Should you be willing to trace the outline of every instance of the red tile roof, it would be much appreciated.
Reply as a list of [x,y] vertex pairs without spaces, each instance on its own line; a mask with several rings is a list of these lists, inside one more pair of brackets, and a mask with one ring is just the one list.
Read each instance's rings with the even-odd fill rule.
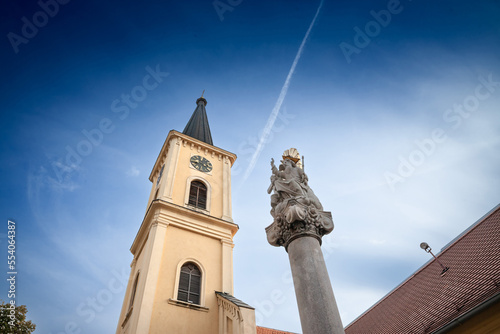
[[256,334],[294,334],[294,333],[282,331],[280,330],[272,329],[258,326],[256,327],[257,329]]
[[500,204],[460,236],[453,241],[437,256],[444,265],[450,268],[441,278],[441,266],[434,260],[430,261],[421,268],[405,281],[345,328],[345,334],[394,333],[431,333],[466,313],[495,295],[500,295]]

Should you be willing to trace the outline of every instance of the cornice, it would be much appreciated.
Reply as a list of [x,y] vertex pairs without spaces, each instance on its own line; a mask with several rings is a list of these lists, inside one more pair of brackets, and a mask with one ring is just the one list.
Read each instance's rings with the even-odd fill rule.
[[240,322],[243,321],[243,316],[242,318],[241,313],[238,306],[226,299],[217,294],[218,305],[231,315],[233,319],[238,319]]
[[155,225],[166,226],[170,225],[214,238],[223,241],[231,240],[238,230],[238,225],[224,220],[171,203],[158,199],[151,203],[142,222],[138,232],[131,246],[130,250],[134,255],[140,250],[147,238],[150,228]]
[[166,139],[151,171],[149,178],[150,181],[153,182],[155,175],[160,169],[163,161],[166,156],[168,150],[169,142],[173,139],[178,138],[177,144],[185,147],[189,145],[192,148],[196,148],[199,152],[203,151],[207,154],[211,154],[213,158],[218,156],[219,160],[224,159],[224,161],[229,160],[230,165],[232,166],[237,158],[236,154],[230,152],[204,142],[181,133],[175,130],[171,130],[168,134]]

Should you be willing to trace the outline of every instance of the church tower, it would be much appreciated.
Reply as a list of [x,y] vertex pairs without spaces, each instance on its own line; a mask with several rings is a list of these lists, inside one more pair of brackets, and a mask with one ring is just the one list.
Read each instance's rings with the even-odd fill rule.
[[152,186],[145,216],[130,249],[134,257],[131,266],[131,272],[117,328],[116,334],[172,333],[177,334],[255,334],[255,313],[252,307],[233,297],[233,238],[238,229],[232,218],[231,205],[231,168],[236,159],[236,155],[213,145],[206,112],[207,101],[202,97],[196,101],[197,106],[183,132],[170,130],[149,177]]

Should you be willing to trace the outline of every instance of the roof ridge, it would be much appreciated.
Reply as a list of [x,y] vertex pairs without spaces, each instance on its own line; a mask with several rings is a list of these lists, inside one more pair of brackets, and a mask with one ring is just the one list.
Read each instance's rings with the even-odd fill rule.
[[454,244],[460,240],[466,235],[478,226],[498,210],[500,209],[500,203],[499,203],[492,209],[485,214],[475,222],[472,224],[457,236],[449,242],[444,246],[443,246],[438,254],[440,254],[449,248]]

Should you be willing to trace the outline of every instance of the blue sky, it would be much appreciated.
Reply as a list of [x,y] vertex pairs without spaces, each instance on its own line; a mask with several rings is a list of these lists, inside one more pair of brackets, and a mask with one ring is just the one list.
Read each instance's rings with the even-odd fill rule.
[[[295,146],[305,157],[305,168],[312,188],[334,219],[335,229],[324,241],[323,251],[344,325],[346,325],[430,259],[417,245],[425,240],[437,251],[500,202],[500,20],[500,5],[494,1],[467,2],[463,1],[324,1],[318,12],[320,1],[222,1],[228,10],[217,10],[212,1],[84,2],[61,2],[56,9],[55,2],[10,2],[2,12],[1,72],[2,110],[0,122],[1,194],[0,210],[4,228],[0,232],[0,255],[7,257],[7,219],[16,221],[17,303],[28,305],[28,317],[37,324],[36,333],[114,333],[124,295],[123,277],[127,278],[132,257],[129,249],[142,220],[151,185],[147,178],[169,129],[182,131],[195,107],[195,102],[204,89],[214,144],[239,155],[233,170],[233,217],[240,228],[235,238],[234,259],[235,296],[256,307],[258,325],[300,332],[300,325],[286,251],[267,244],[264,228],[272,222],[268,194],[271,156],[277,161],[284,150]],[[317,16],[289,81],[288,89],[267,137],[262,137],[304,38],[317,12]],[[0,282],[0,298],[7,301],[8,285]],[[88,147],[86,133],[95,142]],[[144,78],[156,72],[156,80]],[[260,154],[254,154],[262,138]],[[7,259],[1,267],[7,272]]]

